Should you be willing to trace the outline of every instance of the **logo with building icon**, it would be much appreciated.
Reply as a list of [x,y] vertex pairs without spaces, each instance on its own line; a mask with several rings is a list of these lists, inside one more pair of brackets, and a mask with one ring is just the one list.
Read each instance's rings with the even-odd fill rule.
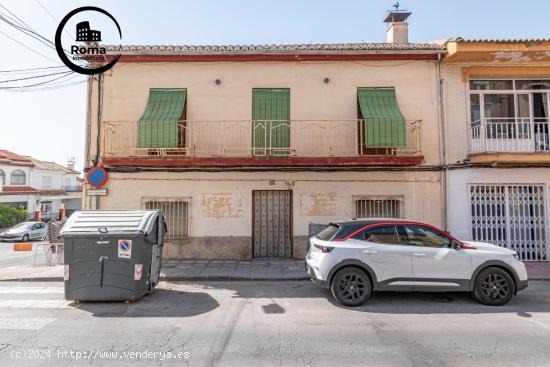
[[76,24],[76,41],[89,42],[101,41],[101,31],[94,30],[90,29],[89,21],[84,21]]

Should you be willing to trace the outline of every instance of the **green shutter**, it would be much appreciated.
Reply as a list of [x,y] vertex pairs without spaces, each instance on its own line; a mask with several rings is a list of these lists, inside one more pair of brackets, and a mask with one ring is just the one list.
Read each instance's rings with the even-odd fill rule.
[[379,148],[404,147],[406,143],[406,124],[405,119],[399,109],[394,88],[358,88],[358,102],[361,118],[365,120],[364,125],[364,145],[368,147]]
[[[269,155],[288,156],[290,152],[290,89],[258,89],[254,88],[252,102],[253,108],[252,112],[253,126],[253,154],[261,156]],[[285,148],[275,150],[263,149],[261,148]]]
[[178,146],[178,121],[185,117],[186,89],[150,89],[149,96],[146,109],[138,123],[138,146],[142,148],[174,148]]

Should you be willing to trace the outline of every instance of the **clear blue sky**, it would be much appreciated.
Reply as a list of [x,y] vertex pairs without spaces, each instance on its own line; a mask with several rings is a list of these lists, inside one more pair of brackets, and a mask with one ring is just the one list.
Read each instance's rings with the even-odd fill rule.
[[[5,6],[43,35],[53,40],[57,23],[40,5],[44,5],[58,20],[77,6],[96,5],[112,13],[121,25],[124,44],[258,44],[284,43],[379,42],[385,41],[385,25],[381,22],[393,2],[384,0],[343,0],[339,1],[315,0],[188,0],[152,1],[124,0],[110,1],[38,0],[0,0],[0,4]],[[35,92],[0,92],[0,147],[39,158],[65,163],[67,157],[76,156],[79,170],[83,165],[85,102],[85,83],[63,89]],[[550,27],[546,19],[550,11],[550,0],[413,0],[402,0],[400,5],[414,13],[409,19],[411,41],[416,42],[460,36],[464,38],[550,38]],[[54,65],[54,62],[32,53],[0,33],[0,70]],[[55,51],[27,38],[0,21],[0,30],[53,59],[58,60]],[[0,81],[8,78],[0,73]]]

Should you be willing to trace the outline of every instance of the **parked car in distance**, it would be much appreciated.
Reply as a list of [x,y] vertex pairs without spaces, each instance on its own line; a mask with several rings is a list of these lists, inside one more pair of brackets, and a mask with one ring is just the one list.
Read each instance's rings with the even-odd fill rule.
[[4,231],[0,232],[0,241],[21,241],[25,242],[31,240],[35,240],[42,239],[47,231],[47,224],[43,222],[22,222]]
[[332,223],[310,239],[310,247],[306,257],[306,268],[313,281],[331,290],[334,297],[344,306],[357,306],[363,304],[369,297],[373,291],[456,291],[471,292],[479,302],[488,305],[504,305],[519,291],[527,287],[528,279],[525,265],[520,261],[516,252],[493,244],[458,240],[447,233],[429,225],[413,221],[394,219],[358,219]]

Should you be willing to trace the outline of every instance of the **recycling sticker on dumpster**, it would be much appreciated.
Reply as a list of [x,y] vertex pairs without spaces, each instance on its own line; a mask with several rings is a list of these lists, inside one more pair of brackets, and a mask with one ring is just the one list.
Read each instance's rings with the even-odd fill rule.
[[131,258],[132,244],[132,240],[118,240],[118,257],[121,258],[125,258],[129,259]]

